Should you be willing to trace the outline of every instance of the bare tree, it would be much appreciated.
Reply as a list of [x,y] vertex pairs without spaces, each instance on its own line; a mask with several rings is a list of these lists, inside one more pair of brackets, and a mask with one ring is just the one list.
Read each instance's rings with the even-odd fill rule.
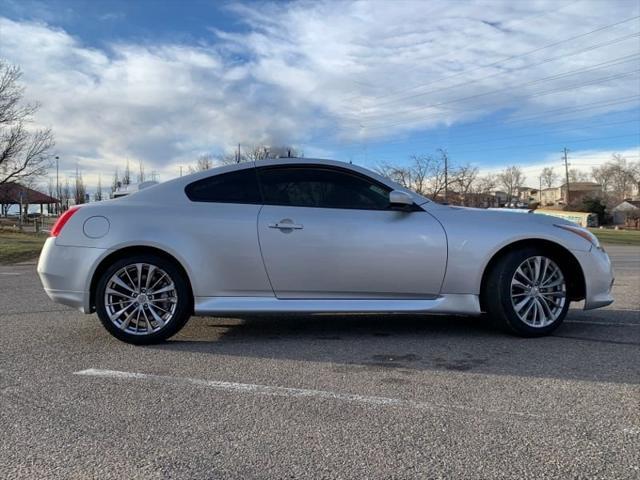
[[102,201],[103,199],[103,195],[101,179],[101,174],[99,174],[98,179],[98,181],[96,191],[94,195],[94,200],[97,201]]
[[553,167],[544,167],[541,173],[541,178],[543,187],[549,188],[553,187],[555,183],[557,183],[559,179],[559,175],[555,173]]
[[523,184],[526,178],[519,166],[511,166],[506,168],[503,172],[498,175],[498,179],[501,185],[505,188],[507,195],[507,201],[508,203],[512,202],[514,196]]
[[605,164],[599,167],[593,167],[591,175],[594,181],[600,185],[604,193],[608,192],[610,188],[613,177],[613,172],[609,165]]
[[63,210],[67,210],[69,207],[69,201],[71,197],[71,191],[68,178],[65,180],[65,184],[61,191],[61,199],[60,197],[61,205]]
[[479,178],[475,184],[475,189],[477,193],[487,194],[495,190],[498,184],[498,180],[495,174],[487,174]]
[[495,191],[498,184],[497,176],[494,174],[485,174],[485,175],[476,177],[476,180],[472,183],[471,192],[475,194],[474,199],[473,206],[490,206],[493,204],[494,198],[489,198],[494,191]]
[[613,193],[617,201],[618,200],[622,200],[630,196],[635,183],[634,172],[635,169],[633,164],[629,164],[626,159],[621,155],[616,153],[612,155],[612,159],[610,163],[610,168],[612,171],[612,181]]
[[585,182],[589,180],[589,175],[586,173],[580,170],[574,168],[569,170],[569,183]]
[[50,129],[31,131],[25,126],[32,121],[39,107],[38,104],[29,105],[23,103],[24,88],[19,83],[22,73],[19,67],[10,65],[0,60],[0,184],[12,181],[23,183],[25,179],[39,177],[45,174],[51,163],[51,150],[54,145],[54,138]]
[[[212,168],[216,160],[214,156],[210,154],[206,154],[199,156],[195,166],[189,166],[188,168],[190,173],[192,173],[200,171],[204,171],[208,170]],[[236,163],[234,162],[228,162],[231,163]]]
[[121,183],[126,186],[127,186],[131,184],[131,178],[129,160],[127,160],[124,172]]
[[475,183],[479,172],[477,167],[466,164],[455,169],[452,173],[452,181],[449,181],[457,190],[463,205],[467,207],[468,201],[468,195],[472,192],[474,183]]
[[629,173],[636,192],[640,196],[640,161],[636,162],[630,163],[629,169]]
[[430,180],[433,160],[431,156],[417,155],[412,155],[411,157],[412,163],[409,169],[410,184],[409,188],[411,188],[419,194],[424,195],[428,193]]
[[139,163],[139,172],[137,178],[138,183],[141,183],[145,181],[145,170],[144,165],[142,160],[140,160]]
[[618,202],[631,196],[634,189],[640,187],[640,162],[629,162],[620,154],[614,153],[611,160],[601,166],[592,169],[592,176],[595,181],[601,185],[604,194],[607,195],[612,202]]
[[76,205],[85,203],[86,195],[86,188],[83,179],[82,174],[76,165],[75,185],[74,192],[74,200]]
[[445,167],[445,157],[448,155],[442,150],[440,150],[440,157],[427,157],[430,159],[429,166],[429,177],[430,177],[427,194],[433,199],[437,199],[445,190],[447,181]]
[[293,157],[302,158],[304,153],[290,146],[285,145],[281,146],[273,146],[255,145],[245,148],[241,148],[239,153],[236,149],[217,158],[217,162],[224,165],[239,163],[250,161],[259,161],[274,158],[282,158]]
[[119,178],[119,174],[118,167],[116,167],[111,187],[111,191],[112,195],[121,185],[121,182]]
[[411,189],[417,193],[429,196],[434,199],[438,197],[444,190],[444,164],[442,158],[438,158],[428,155],[412,155],[410,158],[411,164],[404,166],[399,166],[387,163],[380,165],[376,169],[379,174],[387,177],[406,188]]
[[390,179],[406,188],[412,188],[412,173],[410,168],[408,167],[399,166],[388,163],[383,163],[374,169],[380,175]]

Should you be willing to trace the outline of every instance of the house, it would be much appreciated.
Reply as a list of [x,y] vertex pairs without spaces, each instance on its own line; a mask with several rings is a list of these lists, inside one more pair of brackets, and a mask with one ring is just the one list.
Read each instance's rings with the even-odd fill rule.
[[546,188],[541,190],[540,201],[541,206],[555,206],[562,197],[562,193],[561,192],[560,187],[552,187]]
[[518,200],[523,203],[526,204],[539,201],[539,189],[528,187],[518,187]]
[[568,192],[569,197],[567,200],[567,183],[563,184],[560,188],[560,193],[561,197],[559,201],[566,205],[581,203],[586,198],[592,198],[602,196],[602,188],[600,184],[593,182],[570,182]]
[[[612,209],[614,224],[626,224],[635,217],[636,219],[640,218],[640,200],[635,200],[627,199]],[[634,223],[635,223],[637,227],[637,219]]]
[[504,207],[508,202],[508,193],[500,190],[495,190],[490,192],[492,199],[491,203],[490,203],[489,207]]
[[586,198],[593,198],[602,196],[602,188],[600,184],[593,182],[569,182],[569,198],[567,202],[567,185],[566,183],[558,187],[544,188],[540,194],[542,206],[561,206],[580,203]]

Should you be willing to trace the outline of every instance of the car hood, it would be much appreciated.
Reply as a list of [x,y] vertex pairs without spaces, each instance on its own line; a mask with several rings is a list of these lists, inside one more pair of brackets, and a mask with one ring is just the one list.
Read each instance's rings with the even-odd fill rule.
[[466,207],[438,205],[436,208],[428,208],[428,211],[438,218],[445,221],[449,218],[459,220],[461,217],[471,222],[476,221],[481,222],[486,226],[487,224],[506,225],[555,225],[577,225],[565,219],[542,214],[534,214],[533,211],[512,209],[496,210]]

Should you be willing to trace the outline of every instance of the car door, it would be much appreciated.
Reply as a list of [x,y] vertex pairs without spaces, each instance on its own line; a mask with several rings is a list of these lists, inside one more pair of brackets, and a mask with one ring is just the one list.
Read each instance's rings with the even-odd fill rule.
[[194,296],[199,297],[211,297],[274,296],[266,272],[260,251],[256,227],[258,214],[263,205],[254,168],[244,166],[230,167],[230,171],[208,176],[194,181],[186,186],[185,192],[190,202],[187,209],[182,209],[179,217],[167,223],[170,231],[166,235],[173,235],[172,228],[188,239],[183,241],[181,255],[188,260],[192,271]]
[[279,298],[392,299],[432,298],[439,294],[446,267],[447,255],[446,237],[442,226],[429,214],[416,206],[409,211],[393,210],[389,203],[390,188],[370,178],[350,170],[331,166],[280,165],[257,168],[264,204],[258,218],[258,231],[263,260],[275,294]]

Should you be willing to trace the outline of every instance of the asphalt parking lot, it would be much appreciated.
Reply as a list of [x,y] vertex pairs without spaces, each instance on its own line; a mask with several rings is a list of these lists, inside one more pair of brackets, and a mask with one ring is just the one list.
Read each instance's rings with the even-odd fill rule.
[[640,248],[610,246],[609,251],[616,267],[615,304],[605,309],[587,312],[574,309],[554,336],[538,339],[522,339],[501,334],[480,320],[455,317],[381,316],[331,316],[236,318],[193,318],[180,335],[162,346],[132,347],[109,337],[94,316],[87,316],[50,302],[41,289],[33,265],[0,266],[0,478],[640,478]]

